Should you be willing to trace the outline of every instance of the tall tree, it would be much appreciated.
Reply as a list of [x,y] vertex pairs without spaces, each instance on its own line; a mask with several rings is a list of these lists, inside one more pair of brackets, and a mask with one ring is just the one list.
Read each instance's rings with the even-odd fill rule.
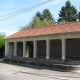
[[36,28],[40,27],[49,26],[50,25],[48,21],[46,19],[40,20],[40,18],[36,16],[35,15],[32,21],[29,25],[28,28]]
[[37,17],[41,19],[39,20],[43,20],[43,15],[38,11],[35,16],[37,16]]
[[32,20],[29,24],[30,25],[25,26],[20,28],[20,30],[23,30],[31,28],[35,28],[39,27],[50,26],[55,24],[55,21],[51,13],[48,9],[45,9],[42,14],[39,12],[36,13]]
[[79,22],[80,20],[80,11],[79,13]]
[[55,22],[54,18],[49,9],[44,9],[43,12],[43,19],[46,19],[49,23],[50,25],[54,25],[55,23]]
[[39,17],[35,16],[34,17],[31,23],[31,25],[32,23],[31,28],[35,28],[44,26],[44,25],[40,19]]
[[78,18],[77,18],[80,22],[80,10],[77,15]]
[[72,6],[70,1],[69,0],[67,1],[66,2],[65,6],[62,7],[60,12],[59,13],[59,17],[58,22],[61,22],[65,20],[67,22],[76,21],[77,19],[77,9],[73,6]]
[[46,9],[43,11],[43,15],[44,19],[51,20],[53,20],[53,17],[50,11],[48,10],[50,9]]

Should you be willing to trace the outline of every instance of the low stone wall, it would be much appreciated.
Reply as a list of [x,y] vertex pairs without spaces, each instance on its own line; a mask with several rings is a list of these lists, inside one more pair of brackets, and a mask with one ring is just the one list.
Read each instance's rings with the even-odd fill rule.
[[69,61],[65,61],[57,60],[57,61],[54,59],[50,60],[52,59],[47,60],[45,59],[40,59],[26,58],[19,58],[15,57],[13,58],[4,58],[3,61],[4,62],[10,63],[13,64],[13,63],[16,64],[20,65],[18,64],[23,65],[27,66],[25,65],[33,67],[32,66],[38,67],[42,68],[41,67],[53,70],[57,70],[60,71],[58,70],[62,71],[73,72],[80,72],[80,61],[77,61],[79,63],[76,63],[76,61]]
[[37,55],[38,59],[40,57],[46,57],[46,41],[38,41],[37,44]]

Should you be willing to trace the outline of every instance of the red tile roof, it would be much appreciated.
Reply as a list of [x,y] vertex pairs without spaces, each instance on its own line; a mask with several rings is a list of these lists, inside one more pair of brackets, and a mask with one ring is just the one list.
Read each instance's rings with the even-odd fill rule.
[[41,35],[39,36],[44,35],[57,34],[67,33],[80,32],[80,21],[76,22],[72,22],[64,24],[60,24],[52,26],[40,28],[30,29],[20,31],[13,34],[7,37],[6,39],[9,38],[15,38],[28,37],[33,36],[37,36]]

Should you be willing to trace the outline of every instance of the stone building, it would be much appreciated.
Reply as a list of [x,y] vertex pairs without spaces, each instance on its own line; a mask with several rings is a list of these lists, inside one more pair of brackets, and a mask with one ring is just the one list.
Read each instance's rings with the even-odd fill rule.
[[52,26],[40,28],[30,29],[20,31],[13,34],[5,38],[5,57],[26,57],[26,52],[27,46],[29,51],[29,56],[27,57],[33,58],[37,58],[52,59],[67,60],[71,59],[76,60],[80,60],[80,21],[76,22],[72,22],[64,24],[60,24]]

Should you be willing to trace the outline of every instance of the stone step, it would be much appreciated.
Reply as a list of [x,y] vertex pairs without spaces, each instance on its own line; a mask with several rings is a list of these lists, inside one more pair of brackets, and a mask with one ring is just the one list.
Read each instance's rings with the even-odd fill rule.
[[46,62],[43,58],[44,61],[36,59],[29,59],[31,58],[27,59],[17,59],[13,58],[15,59],[10,58],[6,58],[5,57],[4,62],[12,63],[16,63],[24,65],[24,64],[27,65],[37,66],[41,67],[45,67],[46,68],[59,70],[66,71],[70,71],[79,70],[80,72],[80,65],[73,65],[62,63],[62,64],[58,62],[59,63],[55,63],[49,62],[46,60]]

